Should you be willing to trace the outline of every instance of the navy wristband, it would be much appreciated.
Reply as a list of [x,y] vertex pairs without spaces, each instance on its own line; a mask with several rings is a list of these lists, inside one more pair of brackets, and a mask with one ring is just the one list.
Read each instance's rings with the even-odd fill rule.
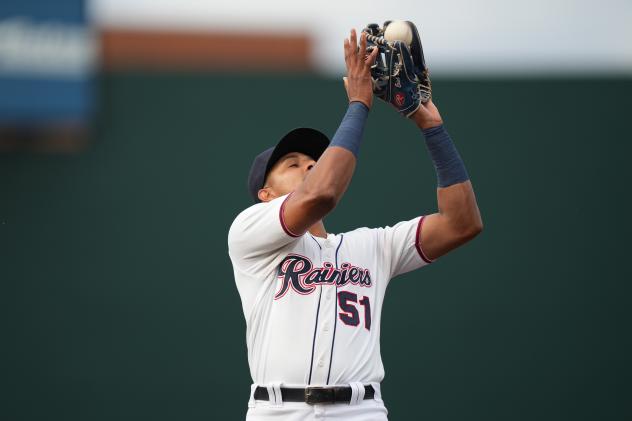
[[335,146],[342,147],[352,152],[357,159],[365,124],[369,110],[366,105],[359,101],[355,101],[350,103],[346,113],[329,146]]
[[423,130],[426,145],[436,170],[438,186],[442,188],[469,180],[469,176],[462,160],[452,140],[443,125]]

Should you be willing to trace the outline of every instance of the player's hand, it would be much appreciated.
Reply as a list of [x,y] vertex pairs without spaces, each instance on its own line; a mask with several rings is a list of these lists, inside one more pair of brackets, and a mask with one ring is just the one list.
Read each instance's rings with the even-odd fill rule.
[[418,127],[422,129],[426,129],[438,126],[444,123],[439,112],[437,108],[432,101],[432,98],[425,103],[421,103],[418,109],[410,118],[416,123]]
[[344,48],[345,60],[347,71],[347,77],[343,78],[346,91],[350,102],[355,101],[359,101],[365,104],[369,108],[371,108],[373,98],[372,81],[370,70],[372,64],[374,63],[379,50],[377,48],[373,49],[369,55],[366,55],[367,42],[365,32],[360,35],[360,45],[358,49],[356,30],[352,28],[349,39],[344,39]]

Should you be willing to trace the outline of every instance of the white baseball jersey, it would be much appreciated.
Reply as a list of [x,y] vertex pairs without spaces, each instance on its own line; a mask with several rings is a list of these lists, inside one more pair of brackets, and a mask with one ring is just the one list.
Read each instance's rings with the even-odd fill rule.
[[381,311],[386,288],[393,277],[421,267],[431,262],[422,252],[418,240],[424,216],[383,228],[361,228],[342,234],[328,234],[326,239],[307,234],[297,236],[290,232],[283,222],[283,206],[287,195],[265,203],[254,204],[238,215],[231,226],[228,237],[229,252],[247,326],[248,360],[253,384],[264,385],[279,382],[288,387],[347,385],[352,382],[372,383],[381,381],[385,375],[380,353],[380,327]]

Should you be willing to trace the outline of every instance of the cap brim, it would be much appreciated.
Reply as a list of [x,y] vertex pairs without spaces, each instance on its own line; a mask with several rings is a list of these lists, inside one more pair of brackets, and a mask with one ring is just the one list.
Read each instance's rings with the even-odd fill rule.
[[273,166],[277,163],[279,159],[289,153],[294,152],[304,153],[317,161],[328,146],[330,142],[327,136],[318,130],[310,128],[296,128],[287,133],[277,144],[273,151],[267,164],[264,178],[266,177]]

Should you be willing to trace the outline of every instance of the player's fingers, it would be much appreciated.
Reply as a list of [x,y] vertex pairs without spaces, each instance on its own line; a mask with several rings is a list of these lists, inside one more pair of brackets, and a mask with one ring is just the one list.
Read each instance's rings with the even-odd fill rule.
[[349,67],[349,61],[351,57],[351,49],[349,44],[349,40],[346,38],[345,37],[343,45],[344,47],[344,55],[346,66]]
[[348,81],[347,77],[343,77],[343,83],[346,91],[347,90],[348,92]]
[[357,55],[357,40],[356,33],[355,29],[351,29],[350,34],[350,44],[353,54]]
[[373,47],[373,48],[365,60],[365,65],[369,70],[374,63],[375,63],[377,56],[379,52],[379,48],[375,47]]
[[366,52],[367,41],[366,38],[366,33],[362,32],[360,36],[360,45],[358,58],[361,60],[364,60]]

